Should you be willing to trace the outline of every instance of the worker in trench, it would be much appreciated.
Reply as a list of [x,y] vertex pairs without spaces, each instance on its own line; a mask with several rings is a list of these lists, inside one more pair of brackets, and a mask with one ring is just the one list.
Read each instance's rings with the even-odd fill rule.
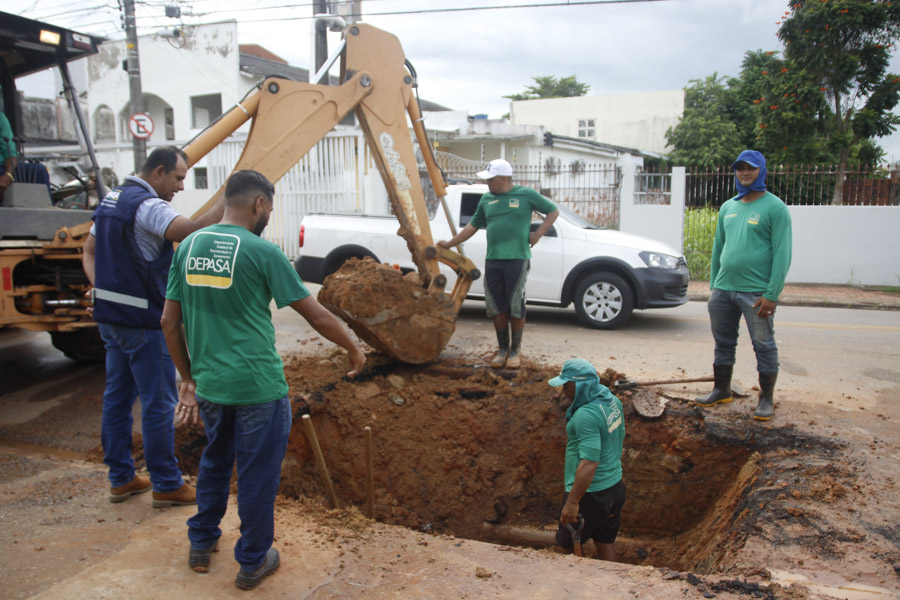
[[289,306],[304,318],[319,334],[348,351],[351,378],[359,372],[367,358],[337,319],[313,298],[280,248],[260,237],[273,209],[274,187],[261,173],[244,169],[233,174],[227,181],[223,221],[188,236],[176,251],[169,274],[161,324],[169,351],[182,378],[176,414],[183,422],[196,423],[202,418],[208,441],[200,460],[197,484],[197,514],[188,520],[189,567],[197,572],[207,572],[222,533],[219,525],[226,512],[233,466],[237,463],[240,534],[233,551],[240,568],[234,584],[241,589],[253,589],[280,566],[280,556],[274,546],[274,504],[280,481],[281,464],[286,452],[292,417],[282,360],[276,349],[270,304],[273,299],[279,308]]
[[[493,368],[518,368],[520,364],[520,349],[526,318],[526,282],[530,265],[531,249],[545,234],[559,215],[556,205],[533,189],[512,184],[513,169],[508,161],[496,158],[490,162],[485,170],[477,173],[478,177],[487,181],[489,192],[483,195],[470,222],[449,241],[438,241],[437,245],[449,249],[471,238],[479,228],[486,228],[487,246],[484,287],[487,316],[493,320],[499,347],[498,353],[491,363]],[[533,212],[544,214],[543,222],[534,233],[530,231]]]
[[564,468],[565,497],[556,538],[556,543],[570,552],[574,545],[572,533],[566,525],[570,524],[576,529],[580,526],[580,540],[593,539],[599,550],[599,559],[616,562],[618,558],[614,544],[618,532],[625,495],[621,459],[625,434],[623,405],[601,382],[596,370],[590,362],[579,358],[566,360],[559,375],[547,381],[551,387],[561,387],[565,397],[572,401],[566,411],[566,427],[567,439]]

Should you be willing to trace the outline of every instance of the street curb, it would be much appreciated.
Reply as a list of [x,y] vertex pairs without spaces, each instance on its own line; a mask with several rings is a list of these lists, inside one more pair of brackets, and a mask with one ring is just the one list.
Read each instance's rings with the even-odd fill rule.
[[[900,310],[900,301],[892,303],[884,302],[838,299],[808,296],[784,296],[779,299],[778,305],[785,306],[816,307],[835,308],[845,308],[865,310]],[[689,294],[689,300],[707,302],[710,294],[699,294]]]

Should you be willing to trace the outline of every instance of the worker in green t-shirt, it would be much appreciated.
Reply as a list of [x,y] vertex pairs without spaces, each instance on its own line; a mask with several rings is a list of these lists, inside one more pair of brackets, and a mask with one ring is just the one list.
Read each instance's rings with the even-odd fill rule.
[[0,199],[6,190],[15,180],[15,171],[17,164],[17,154],[12,129],[9,121],[4,113],[0,110]]
[[715,343],[714,364],[714,388],[711,393],[695,399],[698,405],[708,406],[732,400],[731,382],[741,317],[746,321],[757,360],[760,390],[758,404],[753,414],[755,420],[770,420],[774,412],[774,390],[779,368],[778,353],[774,335],[774,312],[791,263],[792,247],[792,231],[790,214],[784,202],[766,189],[766,160],[759,151],[744,150],[733,164],[738,195],[724,203],[720,209],[711,259],[710,294],[708,308]]
[[161,323],[171,357],[182,378],[176,416],[194,424],[201,416],[208,440],[200,461],[196,492],[198,513],[188,520],[189,566],[197,572],[206,572],[221,535],[220,523],[226,510],[233,467],[237,465],[240,535],[233,552],[241,567],[234,584],[241,589],[252,589],[280,566],[279,552],[272,545],[274,533],[274,505],[293,415],[281,359],[276,349],[270,305],[273,298],[278,308],[288,306],[304,317],[318,333],[347,350],[351,377],[357,374],[367,360],[337,319],[312,297],[279,247],[259,237],[273,209],[274,186],[258,171],[244,170],[233,174],[226,184],[223,221],[192,233],[180,244],[171,263]]
[[[520,346],[525,325],[526,281],[530,266],[531,248],[540,240],[559,215],[556,205],[533,189],[512,184],[513,169],[508,161],[496,158],[477,176],[487,181],[489,192],[483,195],[470,222],[452,240],[436,242],[441,246],[449,249],[472,237],[479,228],[486,228],[487,248],[485,267],[485,299],[488,317],[492,318],[499,345],[498,353],[491,363],[494,368],[508,367],[517,369],[520,365]],[[534,233],[530,231],[533,212],[545,214],[543,221]]]
[[623,404],[600,381],[596,370],[590,362],[580,358],[566,360],[559,375],[549,380],[549,386],[562,387],[565,397],[572,401],[566,412],[566,428],[567,438],[564,469],[565,496],[556,537],[557,544],[570,551],[574,545],[573,533],[579,534],[579,541],[593,538],[602,560],[618,561],[614,543],[617,536],[626,495],[621,458],[625,434]]

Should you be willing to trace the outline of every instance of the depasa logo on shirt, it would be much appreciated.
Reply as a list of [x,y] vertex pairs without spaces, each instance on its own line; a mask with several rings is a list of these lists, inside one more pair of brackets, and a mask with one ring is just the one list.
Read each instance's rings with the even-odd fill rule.
[[185,276],[187,285],[202,287],[211,287],[223,289],[230,287],[233,281],[234,267],[240,244],[240,238],[236,235],[212,232],[199,232],[193,237],[187,256],[185,267]]
[[748,220],[748,224],[753,225],[757,225],[759,222],[760,218],[760,214],[756,212],[749,214]]
[[509,207],[512,208],[517,208],[520,206],[520,202],[518,198],[510,198],[508,202]]

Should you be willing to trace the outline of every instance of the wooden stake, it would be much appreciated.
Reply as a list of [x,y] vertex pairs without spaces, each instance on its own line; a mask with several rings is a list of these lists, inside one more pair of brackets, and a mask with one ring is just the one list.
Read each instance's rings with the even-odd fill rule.
[[365,433],[365,454],[366,468],[367,510],[369,518],[375,520],[374,497],[373,455],[373,443],[371,426],[364,429]]
[[320,473],[325,482],[330,497],[335,508],[340,508],[334,487],[323,456],[313,424],[308,413],[301,416],[309,438],[310,445],[312,446]]

